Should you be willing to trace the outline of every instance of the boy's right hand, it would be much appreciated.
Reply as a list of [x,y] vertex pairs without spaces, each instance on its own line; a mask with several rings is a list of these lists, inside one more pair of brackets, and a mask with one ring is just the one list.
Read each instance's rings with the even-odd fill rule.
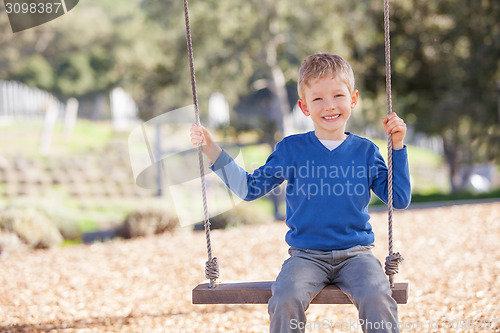
[[202,151],[204,152],[213,164],[223,150],[215,143],[211,134],[207,129],[200,125],[193,124],[190,130],[191,143],[195,147],[202,146]]

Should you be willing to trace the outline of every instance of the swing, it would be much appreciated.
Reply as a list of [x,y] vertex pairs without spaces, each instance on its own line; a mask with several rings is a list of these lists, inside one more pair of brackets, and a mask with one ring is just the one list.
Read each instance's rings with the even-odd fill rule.
[[[202,195],[203,199],[204,221],[208,257],[205,270],[205,275],[209,282],[200,284],[192,290],[192,304],[267,304],[271,294],[272,281],[217,283],[215,279],[219,278],[219,270],[217,260],[212,254],[210,235],[210,226],[206,194],[206,184],[204,170],[203,153],[200,145],[198,150]],[[394,276],[398,271],[399,264],[403,261],[403,257],[398,253],[393,253],[392,224],[393,202],[392,165],[392,135],[388,134],[388,250],[389,254],[385,262],[385,271],[388,275],[393,297],[398,304],[407,304],[409,292],[409,282],[394,283]],[[189,18],[188,0],[183,0],[186,29],[187,45],[196,125],[200,124],[195,75],[193,51]],[[387,112],[389,115],[392,111],[391,80],[390,49],[389,20],[389,0],[384,0],[385,61],[386,73]],[[352,300],[335,285],[328,285],[310,302],[314,304],[351,304]]]

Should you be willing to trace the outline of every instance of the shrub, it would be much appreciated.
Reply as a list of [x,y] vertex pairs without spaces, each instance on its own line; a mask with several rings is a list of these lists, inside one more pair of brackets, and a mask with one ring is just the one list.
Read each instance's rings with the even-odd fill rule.
[[21,241],[18,236],[12,233],[8,232],[4,232],[0,231],[0,253],[5,252],[23,252],[28,250],[28,246]]
[[46,215],[38,210],[31,208],[10,207],[0,212],[0,230],[14,234],[25,244],[30,248],[36,249],[41,248],[49,248],[60,245],[64,239],[58,229]]
[[[269,214],[258,208],[251,204],[242,203],[234,208],[218,215],[214,216],[210,218],[211,229],[222,229],[244,225],[258,224],[263,223],[274,220],[271,214]],[[195,225],[195,230],[203,230],[204,228],[203,222],[199,224]]]
[[40,211],[46,214],[53,223],[58,229],[64,239],[69,240],[75,240],[81,238],[81,231],[75,216],[76,215],[73,210],[64,208],[62,205],[52,205],[46,204],[41,207],[39,207]]
[[131,238],[148,236],[165,232],[172,231],[178,226],[178,219],[171,214],[168,210],[159,206],[148,206],[139,208],[135,211],[129,214],[122,225],[118,230],[118,235],[124,238]]
[[82,236],[76,219],[74,210],[69,209],[57,201],[52,202],[50,201],[43,201],[28,199],[24,199],[22,200],[13,200],[8,205],[9,209],[14,209],[22,210],[33,209],[46,216],[59,230],[64,239],[73,240],[78,239]]

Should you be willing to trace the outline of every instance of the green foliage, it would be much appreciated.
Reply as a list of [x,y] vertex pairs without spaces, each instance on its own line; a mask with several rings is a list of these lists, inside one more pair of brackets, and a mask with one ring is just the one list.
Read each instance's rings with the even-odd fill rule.
[[[478,200],[488,200],[492,199],[496,201],[500,198],[500,189],[496,189],[488,192],[480,192],[470,191],[464,190],[453,193],[437,191],[433,191],[428,193],[416,193],[412,194],[412,203],[428,203],[451,202],[455,201]],[[374,197],[370,205],[376,206],[385,205],[382,201],[375,197]]]
[[20,81],[28,85],[35,86],[41,89],[52,89],[55,80],[54,73],[50,64],[47,59],[43,57],[38,54],[36,54],[22,62],[18,62],[13,69],[16,74],[12,78],[12,79]]
[[[385,111],[383,1],[358,1],[348,4],[339,0],[277,0],[246,1],[209,0],[190,2],[190,14],[201,116],[206,115],[209,95],[216,91],[222,92],[233,107],[242,96],[266,86],[277,100],[271,113],[278,124],[267,121],[261,133],[269,140],[275,139],[274,130],[280,130],[297,96],[287,95],[286,84],[295,85],[300,61],[311,52],[325,51],[340,54],[352,63],[363,102],[359,108],[359,127],[378,122]],[[123,0],[87,0],[64,16],[50,23],[16,34],[10,32],[6,15],[0,15],[0,78],[20,80],[31,85],[46,89],[63,99],[107,91],[116,86],[123,86],[139,104],[141,115],[145,119],[192,103],[185,36],[183,7],[181,1]],[[394,104],[397,111],[418,131],[442,137],[454,189],[461,187],[460,180],[455,179],[461,167],[484,161],[498,160],[500,145],[497,83],[500,79],[500,2],[491,0],[471,0],[465,3],[458,0],[401,0],[391,4],[391,21]]]
[[59,65],[55,74],[57,78],[57,82],[56,86],[60,93],[68,96],[72,96],[85,94],[94,83],[92,69],[90,65],[88,55],[81,54],[77,54],[72,57],[67,59],[63,59]]
[[[0,56],[0,78],[18,80],[48,90],[63,99],[74,96],[81,96],[89,93],[108,90],[127,81],[128,74],[146,66],[154,66],[161,57],[161,53],[158,49],[157,30],[151,28],[140,9],[138,1],[121,0],[107,1],[86,1],[64,16],[48,24],[33,28],[15,35],[9,34],[6,21],[0,21],[0,31],[4,31],[0,38],[3,42],[3,48],[9,50]],[[2,19],[7,17],[3,14]]]
[[500,79],[500,3],[496,1],[471,0],[465,3],[456,0],[418,1],[402,1],[397,3],[393,16],[394,82],[394,86],[409,118],[413,120],[417,130],[427,133],[441,136],[444,142],[446,160],[450,168],[452,186],[454,190],[458,190],[464,186],[466,177],[457,177],[461,168],[479,162],[498,160],[500,145],[500,123],[497,100],[498,96],[497,83]]

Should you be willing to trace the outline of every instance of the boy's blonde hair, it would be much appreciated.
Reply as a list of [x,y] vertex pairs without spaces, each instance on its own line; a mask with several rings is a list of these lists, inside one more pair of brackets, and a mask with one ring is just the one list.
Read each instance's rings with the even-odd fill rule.
[[299,70],[298,87],[298,94],[301,99],[305,99],[305,88],[309,86],[312,81],[330,75],[334,77],[338,76],[348,87],[350,93],[353,94],[355,87],[355,80],[352,68],[348,62],[340,56],[327,53],[319,53],[317,54],[310,55],[304,59]]

